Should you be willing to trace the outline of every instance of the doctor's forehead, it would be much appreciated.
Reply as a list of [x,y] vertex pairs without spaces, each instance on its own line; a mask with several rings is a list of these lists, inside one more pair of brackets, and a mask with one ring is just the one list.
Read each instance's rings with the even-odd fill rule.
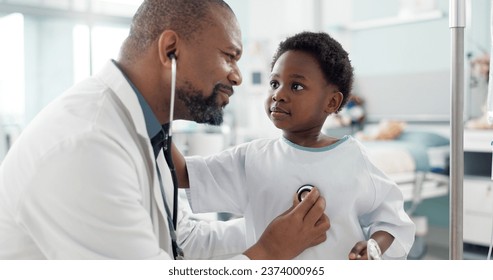
[[218,43],[225,44],[222,47],[238,56],[241,56],[243,49],[242,39],[241,34],[241,29],[236,17],[233,11],[226,8],[224,8],[219,11],[213,11],[213,21],[210,26],[212,32],[213,40],[218,40]]

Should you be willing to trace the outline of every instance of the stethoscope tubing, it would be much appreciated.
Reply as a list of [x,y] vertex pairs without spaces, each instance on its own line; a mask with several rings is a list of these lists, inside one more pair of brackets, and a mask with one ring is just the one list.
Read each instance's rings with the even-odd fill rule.
[[[174,55],[171,55],[171,82],[170,105],[169,127],[168,136],[168,144],[167,142],[168,149],[171,149],[172,140],[172,125],[174,117],[175,89],[176,91],[176,59]],[[178,183],[176,171],[174,165],[171,154],[171,150],[169,152],[170,154],[168,162],[172,178],[174,191],[173,196],[173,211],[172,215],[173,221],[173,226],[177,229],[177,216],[178,194]]]

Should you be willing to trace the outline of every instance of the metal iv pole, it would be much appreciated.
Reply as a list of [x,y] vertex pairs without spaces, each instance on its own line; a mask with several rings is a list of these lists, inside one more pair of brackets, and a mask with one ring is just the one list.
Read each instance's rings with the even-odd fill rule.
[[450,247],[449,256],[451,260],[459,260],[463,259],[463,190],[464,168],[463,137],[464,133],[463,126],[464,88],[464,39],[465,17],[465,0],[449,0],[449,25],[451,32],[451,128],[450,173]]

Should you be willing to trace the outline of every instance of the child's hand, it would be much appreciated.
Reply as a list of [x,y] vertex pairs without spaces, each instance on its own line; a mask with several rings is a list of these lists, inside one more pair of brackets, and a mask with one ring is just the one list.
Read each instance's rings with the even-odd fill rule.
[[[390,233],[383,231],[376,231],[370,238],[370,242],[373,242],[370,246],[371,259],[378,260],[382,259],[382,255],[390,246],[394,240],[394,237]],[[368,260],[368,241],[359,241],[351,250],[348,256],[349,260]]]
[[367,247],[367,241],[363,240],[356,243],[354,247],[351,250],[348,256],[349,260],[368,260]]

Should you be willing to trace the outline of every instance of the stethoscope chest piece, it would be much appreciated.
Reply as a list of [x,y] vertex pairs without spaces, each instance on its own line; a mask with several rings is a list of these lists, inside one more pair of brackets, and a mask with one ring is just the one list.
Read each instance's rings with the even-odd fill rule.
[[302,185],[299,189],[298,187],[297,193],[298,201],[300,201],[301,202],[304,198],[314,187],[315,186],[308,184],[304,184],[306,185]]

